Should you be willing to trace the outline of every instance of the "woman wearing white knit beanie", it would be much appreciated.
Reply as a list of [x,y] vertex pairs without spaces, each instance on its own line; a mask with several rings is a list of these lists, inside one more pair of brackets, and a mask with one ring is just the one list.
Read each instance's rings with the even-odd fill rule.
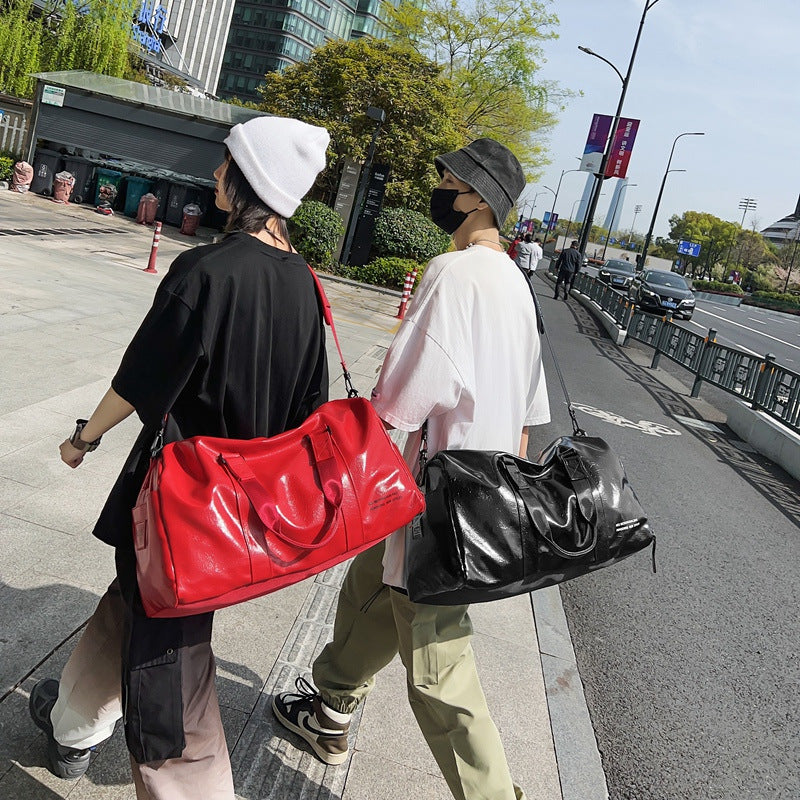
[[215,173],[217,207],[228,212],[227,236],[222,242],[189,249],[176,259],[156,290],[153,305],[126,351],[111,386],[95,410],[60,447],[62,461],[75,469],[99,444],[102,435],[135,411],[144,425],[94,527],[94,535],[115,548],[116,578],[100,602],[59,679],[41,679],[31,690],[30,712],[47,738],[47,765],[59,778],[79,778],[89,767],[91,748],[110,737],[126,703],[125,730],[138,800],[234,800],[234,787],[214,683],[215,667],[210,643],[213,613],[170,619],[151,619],[145,615],[138,592],[131,515],[150,460],[150,447],[166,413],[165,443],[199,435],[243,439],[274,436],[301,424],[311,411],[328,399],[328,379],[323,321],[312,276],[304,259],[293,250],[285,224],[324,167],[329,136],[326,130],[291,119],[260,117],[234,127],[226,140],[227,156]]

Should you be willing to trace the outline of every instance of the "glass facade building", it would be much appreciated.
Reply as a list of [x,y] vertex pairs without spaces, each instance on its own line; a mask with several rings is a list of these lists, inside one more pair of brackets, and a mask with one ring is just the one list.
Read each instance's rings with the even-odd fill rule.
[[257,90],[267,72],[282,71],[291,65],[308,60],[314,48],[330,40],[358,38],[366,35],[381,39],[386,34],[382,23],[381,0],[236,0],[231,21],[216,93],[222,97],[237,97],[243,100],[261,100]]

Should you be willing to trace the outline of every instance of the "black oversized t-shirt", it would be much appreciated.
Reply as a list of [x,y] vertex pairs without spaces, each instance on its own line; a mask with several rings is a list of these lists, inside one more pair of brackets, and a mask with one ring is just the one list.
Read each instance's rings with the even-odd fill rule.
[[302,257],[275,248],[248,234],[236,232],[218,244],[198,247],[177,257],[157,290],[152,306],[125,353],[111,387],[133,405],[144,426],[94,528],[94,535],[110,544],[123,547],[131,543],[131,511],[148,467],[150,446],[164,414],[169,412],[165,441],[173,441],[197,435],[242,439],[276,435],[301,424],[311,411],[327,399],[328,381],[321,307],[309,269]]

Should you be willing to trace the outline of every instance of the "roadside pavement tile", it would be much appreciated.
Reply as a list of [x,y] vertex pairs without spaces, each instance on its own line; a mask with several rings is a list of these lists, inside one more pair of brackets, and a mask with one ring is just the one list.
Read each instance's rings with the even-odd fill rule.
[[[114,479],[114,475],[94,471],[80,470],[77,476],[65,475],[59,482],[42,488],[34,495],[4,509],[7,514],[51,529],[75,535],[84,530],[88,522],[94,522],[98,517]],[[70,468],[62,465],[65,472]]]
[[52,578],[31,571],[15,577],[1,591],[0,628],[3,632],[0,644],[0,695],[11,689],[78,628],[83,625],[94,610],[99,599],[97,594],[78,587],[54,582]]
[[357,750],[353,755],[342,800],[410,800],[451,800],[452,797],[446,783],[438,771],[434,774],[423,771]]
[[[390,764],[399,769],[406,769],[415,774],[442,777],[439,769],[419,728],[409,704],[406,688],[406,672],[398,656],[378,674],[375,687],[366,699],[354,746],[358,757],[366,755],[380,763]],[[376,792],[373,797],[383,796]]]
[[80,319],[85,316],[85,313],[58,306],[54,307],[44,308],[27,312],[26,315],[33,319],[38,320],[50,325],[67,322],[74,320]]
[[40,408],[44,408],[57,413],[67,415],[75,418],[75,412],[69,409],[80,409],[82,414],[85,409],[87,398],[95,398],[99,401],[108,388],[109,384],[108,379],[102,378],[90,383],[85,383],[68,391],[53,395],[35,405]]
[[0,456],[30,444],[34,441],[40,441],[49,435],[55,434],[64,428],[64,419],[63,415],[42,407],[36,403],[5,413],[0,413],[0,427],[3,431],[2,442],[0,446]]
[[24,331],[42,326],[41,322],[28,316],[23,313],[7,313],[12,310],[5,308],[0,315],[0,342],[11,341],[12,335],[17,336],[20,331]]
[[23,483],[6,478],[0,476],[0,513],[3,513],[9,507],[24,500],[37,492],[36,488]]
[[297,610],[302,604],[309,589],[308,583],[304,582],[281,590],[256,602],[248,602],[221,610],[215,615],[213,645],[217,663],[217,687],[221,705],[244,712],[250,713],[257,703],[262,690],[297,616]]

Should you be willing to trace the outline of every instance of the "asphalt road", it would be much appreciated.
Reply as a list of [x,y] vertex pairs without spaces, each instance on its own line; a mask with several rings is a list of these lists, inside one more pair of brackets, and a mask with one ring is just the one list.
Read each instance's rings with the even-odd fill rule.
[[[612,345],[586,310],[576,302],[552,301],[551,284],[539,275],[544,316],[574,401],[584,409],[578,418],[588,432],[605,437],[619,454],[658,535],[656,575],[651,573],[649,555],[641,553],[621,564],[563,585],[561,591],[612,800],[797,800],[800,796],[800,677],[797,573],[800,569],[800,484],[735,438],[712,407],[664,387],[653,372],[631,361],[627,352]],[[536,445],[570,429],[555,379],[548,383],[556,422],[537,433]]]
[[[762,357],[768,353],[775,355],[777,363],[795,371],[800,371],[800,317],[751,306],[731,306],[704,300],[698,300],[692,321],[675,320],[675,323],[696,333],[706,333],[711,327],[717,331],[716,341],[726,346],[734,347]],[[596,278],[598,269],[590,266],[584,269],[589,274]]]

